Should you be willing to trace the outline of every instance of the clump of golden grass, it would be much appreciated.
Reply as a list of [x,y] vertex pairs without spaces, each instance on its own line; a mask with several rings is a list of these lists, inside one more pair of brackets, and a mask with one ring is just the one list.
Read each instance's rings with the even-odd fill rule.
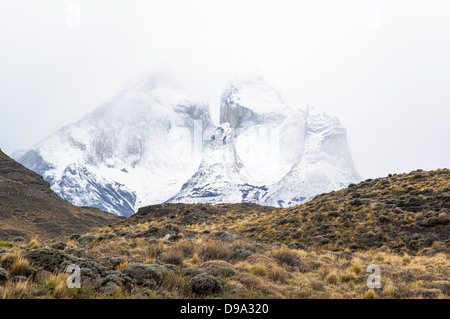
[[175,273],[171,272],[166,276],[165,276],[163,281],[162,286],[163,289],[172,293],[174,298],[192,298],[193,295],[189,285],[186,279]]
[[191,261],[189,262],[195,265],[198,264],[201,260],[197,253],[195,253],[189,261]]
[[234,267],[240,271],[251,272],[252,272],[254,265],[251,264],[246,261],[240,261],[236,263],[235,262]]
[[349,282],[355,280],[355,276],[354,273],[350,267],[344,271],[344,272],[340,274],[340,281],[345,282]]
[[357,259],[353,261],[351,266],[353,271],[354,271],[355,274],[359,274],[361,273],[363,269],[361,263],[359,259]]
[[156,258],[155,259],[159,257],[165,249],[164,245],[162,243],[158,242],[150,244],[146,247],[145,248],[145,252],[147,257],[154,258]]
[[309,271],[310,270],[310,266],[307,262],[302,260],[299,256],[297,252],[292,250],[285,247],[281,248],[273,251],[272,254],[274,258],[275,258],[279,265],[284,266],[295,267],[299,268],[300,271],[305,272]]
[[380,262],[384,261],[385,259],[385,254],[382,252],[378,252],[380,253],[377,253],[375,257],[375,261]]
[[16,252],[8,252],[3,256],[1,257],[0,262],[1,266],[6,269],[10,269],[10,268],[15,261],[20,257],[18,253]]
[[33,239],[28,243],[27,247],[31,249],[36,249],[41,247],[40,243],[37,239]]
[[193,256],[196,250],[196,246],[193,242],[186,240],[181,240],[174,244],[173,248],[171,249],[175,252],[177,252],[186,258],[189,258]]
[[316,291],[319,291],[324,290],[324,286],[323,282],[322,282],[318,280],[312,279],[309,283],[312,289]]
[[383,295],[390,298],[393,297],[396,291],[396,288],[392,281],[388,280],[384,286],[383,289]]
[[404,255],[402,259],[402,261],[406,264],[407,264],[411,263],[411,259],[408,255]]
[[57,299],[62,298],[66,295],[68,289],[67,286],[67,282],[68,274],[62,273],[54,273],[49,276],[46,281],[46,285],[48,290],[51,295],[52,296]]
[[264,284],[263,280],[259,277],[249,273],[242,273],[238,275],[236,279],[241,283],[248,288],[253,289],[261,289],[261,288]]
[[363,299],[378,299],[378,297],[374,290],[372,289],[370,289],[366,291],[363,295]]
[[30,265],[29,261],[23,257],[19,256],[13,262],[10,268],[10,271],[13,276],[19,276],[17,275],[24,276],[25,276],[28,269]]
[[326,278],[326,281],[330,284],[336,285],[339,281],[339,278],[336,272],[334,271],[330,272]]
[[319,278],[322,280],[326,279],[326,278],[330,272],[331,271],[329,267],[321,267],[318,271]]
[[3,256],[0,260],[0,262],[1,266],[8,270],[13,276],[18,276],[18,275],[22,276],[26,275],[26,273],[30,265],[29,261],[25,258],[20,255],[18,251],[12,251],[14,252],[9,252]]
[[264,266],[269,267],[275,265],[276,265],[276,261],[272,258],[266,255],[258,253],[254,253],[250,255],[246,260],[247,263],[255,265],[260,263],[266,265]]
[[204,260],[226,260],[230,259],[231,255],[231,249],[223,244],[222,242],[216,241],[212,240],[214,241],[208,241],[203,243],[201,247],[199,252],[199,256]]
[[286,283],[289,277],[288,273],[284,268],[275,265],[271,267],[270,266],[268,273],[269,278],[273,281],[282,283]]
[[252,267],[254,268],[252,269],[254,274],[259,276],[262,277],[266,276],[268,272],[266,266],[262,264],[258,264]]
[[1,294],[2,299],[24,299],[28,298],[29,294],[30,286],[28,281],[27,280],[25,281],[11,282],[11,281],[6,284]]

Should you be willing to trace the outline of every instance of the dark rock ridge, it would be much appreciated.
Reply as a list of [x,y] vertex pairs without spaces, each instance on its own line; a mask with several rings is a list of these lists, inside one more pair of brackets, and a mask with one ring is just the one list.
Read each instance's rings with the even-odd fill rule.
[[117,216],[102,211],[98,209],[85,207],[77,207],[62,199],[50,189],[50,184],[39,175],[16,162],[0,151],[0,239],[9,239],[19,236],[30,238],[37,236],[43,238],[51,238],[78,233],[84,233],[95,227],[104,226],[119,220]]

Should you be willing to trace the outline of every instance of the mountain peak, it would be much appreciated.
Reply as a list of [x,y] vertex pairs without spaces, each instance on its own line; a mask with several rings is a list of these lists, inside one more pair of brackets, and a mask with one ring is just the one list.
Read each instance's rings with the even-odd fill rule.
[[159,84],[157,75],[129,87],[76,123],[64,127],[31,149],[16,153],[16,160],[42,175],[56,193],[77,206],[92,206],[124,216],[134,214],[138,207],[169,201],[174,202],[232,203],[251,202],[275,206],[290,206],[306,200],[321,192],[342,188],[358,179],[346,141],[346,132],[337,119],[309,109],[305,112],[290,107],[283,100],[279,91],[273,87],[261,76],[235,78],[223,92],[220,105],[221,124],[216,127],[211,119],[208,105],[170,81],[162,80]]
[[221,123],[228,122],[233,129],[238,126],[241,119],[255,117],[259,115],[270,114],[284,114],[290,109],[282,99],[280,92],[273,87],[261,76],[251,76],[253,77],[236,78],[229,84],[222,95],[221,101],[220,120]]
[[183,183],[194,173],[201,161],[203,149],[207,145],[202,136],[209,136],[214,129],[208,106],[190,94],[171,82],[159,84],[155,79],[151,78],[140,84],[130,86],[112,99],[85,116],[81,121],[64,127],[29,150],[17,153],[16,159],[28,167],[35,170],[51,183],[53,189],[62,197],[77,205],[84,206],[92,206],[121,215],[131,215],[142,205],[164,202],[179,190]]
[[252,202],[258,202],[267,189],[264,187],[256,187],[248,184],[248,175],[242,162],[236,152],[234,141],[234,130],[230,127],[229,123],[223,123],[217,127],[214,134],[203,155],[203,159],[196,173],[184,184],[179,193],[166,202],[185,202],[194,203],[198,202],[209,203]]

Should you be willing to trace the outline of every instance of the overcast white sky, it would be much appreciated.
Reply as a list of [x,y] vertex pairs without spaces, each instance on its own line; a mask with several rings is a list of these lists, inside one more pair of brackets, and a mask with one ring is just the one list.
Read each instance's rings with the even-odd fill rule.
[[114,1],[72,1],[0,0],[0,147],[7,153],[30,146],[66,124],[76,121],[115,94],[124,86],[158,69],[168,69],[209,100],[213,115],[218,122],[219,95],[229,79],[237,73],[259,70],[269,82],[280,90],[285,101],[292,106],[303,108],[308,104],[314,105],[317,110],[338,116],[348,132],[348,141],[357,168],[363,177],[374,177],[417,169],[436,169],[450,166],[450,1],[377,0],[251,1],[246,0]]

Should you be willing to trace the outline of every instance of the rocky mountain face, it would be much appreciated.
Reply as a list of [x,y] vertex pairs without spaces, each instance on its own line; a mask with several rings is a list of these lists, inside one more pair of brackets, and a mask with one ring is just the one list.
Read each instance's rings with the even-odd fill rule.
[[234,133],[228,122],[218,126],[205,151],[201,165],[197,171],[183,186],[180,192],[167,202],[192,203],[207,203],[211,204],[222,203],[259,202],[260,198],[266,193],[267,188],[263,186],[259,186],[248,185],[248,177],[243,164],[236,152],[234,142]]
[[216,127],[211,118],[208,105],[171,82],[153,78],[128,88],[78,122],[64,127],[30,149],[14,153],[13,158],[43,176],[57,194],[78,206],[93,206],[119,215],[130,216],[141,206],[165,202],[201,202],[210,204],[248,202],[281,207],[290,206],[303,202],[322,192],[335,190],[361,180],[353,165],[346,139],[346,132],[337,119],[309,110],[305,111],[293,108],[283,101],[279,92],[268,84],[261,76],[232,81],[221,96],[220,125]]
[[261,77],[232,82],[222,95],[220,116],[221,124],[214,137],[220,136],[220,140],[211,140],[203,161],[195,175],[184,185],[180,193],[173,197],[169,202],[200,202],[214,204],[223,203],[250,202],[279,207],[292,206],[303,202],[321,193],[339,189],[361,180],[354,166],[346,140],[346,131],[340,124],[339,120],[324,114],[320,114],[309,108],[305,111],[294,109],[285,104],[279,92],[273,88]]
[[18,236],[30,239],[34,236],[47,239],[65,235],[86,232],[95,227],[108,225],[119,220],[118,216],[95,209],[77,207],[62,199],[50,189],[50,184],[39,175],[21,165],[0,151],[0,239],[6,239]]

